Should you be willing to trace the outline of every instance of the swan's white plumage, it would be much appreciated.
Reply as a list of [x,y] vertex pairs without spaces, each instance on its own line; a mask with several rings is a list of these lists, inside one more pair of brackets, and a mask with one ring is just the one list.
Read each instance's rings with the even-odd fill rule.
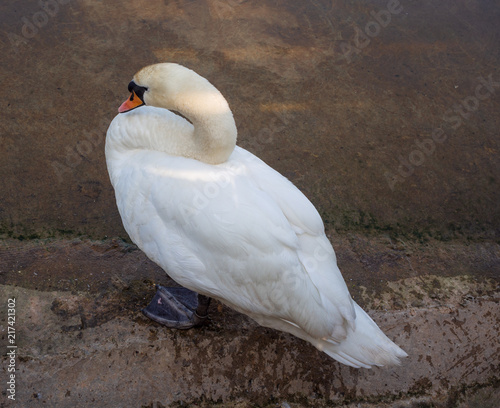
[[[106,157],[111,180],[116,192],[117,204],[126,230],[132,240],[155,262],[164,268],[173,279],[187,288],[217,299],[256,320],[259,324],[288,332],[308,341],[342,363],[357,367],[398,363],[398,358],[407,355],[389,340],[361,308],[352,300],[336,263],[335,253],[324,233],[323,222],[313,205],[293,184],[248,151],[236,146],[227,160],[215,166],[182,154],[183,142],[193,136],[193,124],[165,109],[145,106],[116,117],[109,127],[106,143]],[[201,122],[194,120],[194,127]]]

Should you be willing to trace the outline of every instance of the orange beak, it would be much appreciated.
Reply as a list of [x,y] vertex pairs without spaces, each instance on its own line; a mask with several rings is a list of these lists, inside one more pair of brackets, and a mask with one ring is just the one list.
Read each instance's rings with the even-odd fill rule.
[[119,107],[118,112],[121,113],[127,112],[145,104],[136,94],[133,90],[129,98]]

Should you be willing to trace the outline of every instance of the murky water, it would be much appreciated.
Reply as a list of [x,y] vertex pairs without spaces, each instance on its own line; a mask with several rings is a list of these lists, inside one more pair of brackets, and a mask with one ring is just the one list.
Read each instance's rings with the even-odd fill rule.
[[498,3],[490,1],[432,2],[395,1],[347,2],[322,0],[277,2],[215,1],[206,2],[160,1],[141,2],[47,2],[46,10],[34,2],[9,2],[1,5],[3,88],[13,90],[5,102],[2,126],[2,191],[9,192],[3,196],[2,230],[15,236],[87,233],[96,237],[123,235],[105,168],[102,146],[106,129],[126,91],[126,85],[137,68],[158,61],[174,61],[185,64],[211,80],[229,100],[239,128],[239,144],[253,151],[296,183],[319,208],[327,222],[339,230],[390,230],[413,236],[498,238],[498,164],[499,92]]

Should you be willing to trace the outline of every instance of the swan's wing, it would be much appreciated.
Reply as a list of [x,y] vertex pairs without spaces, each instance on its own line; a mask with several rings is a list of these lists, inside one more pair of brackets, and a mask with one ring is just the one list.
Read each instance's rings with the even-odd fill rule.
[[[117,202],[125,227],[131,238],[151,259],[163,267],[181,285],[216,298],[253,317],[270,316],[290,322],[316,337],[333,337],[340,340],[345,336],[346,322],[351,318],[344,304],[330,299],[345,297],[343,290],[338,291],[338,280],[334,270],[329,277],[316,268],[327,263],[336,267],[333,251],[322,231],[322,223],[314,208],[291,183],[263,163],[261,169],[254,169],[255,164],[244,161],[237,155],[222,165],[211,166],[185,158],[167,156],[158,152],[137,150],[129,153],[122,161],[123,165],[114,180]],[[317,232],[327,253],[319,252],[319,266],[307,264],[316,261],[308,256],[319,251],[317,242],[309,239]],[[280,194],[282,199],[303,197],[300,204],[276,202],[273,194]],[[303,207],[314,210],[314,214],[300,217]]]
[[324,224],[316,209],[303,193],[294,186],[291,182],[248,151],[237,147],[235,153],[239,161],[251,163],[248,167],[254,180],[261,190],[265,191],[279,207],[289,222],[296,234],[299,242],[298,252],[300,260],[312,281],[318,289],[325,304],[329,303],[340,311],[340,316],[352,323],[355,318],[354,305],[344,280],[338,267],[334,250],[324,231]]
[[242,148],[236,147],[231,159],[241,162],[246,164],[249,174],[261,190],[265,191],[279,206],[293,227],[297,234],[308,233],[312,235],[319,235],[324,234],[324,225],[322,220],[316,209],[300,190],[296,187],[286,178],[265,163],[259,158]]

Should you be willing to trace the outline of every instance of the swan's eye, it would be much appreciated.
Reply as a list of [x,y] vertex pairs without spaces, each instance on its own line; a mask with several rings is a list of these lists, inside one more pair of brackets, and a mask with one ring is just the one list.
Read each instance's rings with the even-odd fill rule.
[[138,97],[144,102],[144,94],[148,89],[148,88],[135,85],[135,86],[133,89],[133,90]]
[[134,81],[131,81],[128,86],[128,88],[129,92],[134,93],[143,101],[143,98],[144,94],[148,89],[148,88],[137,85]]

